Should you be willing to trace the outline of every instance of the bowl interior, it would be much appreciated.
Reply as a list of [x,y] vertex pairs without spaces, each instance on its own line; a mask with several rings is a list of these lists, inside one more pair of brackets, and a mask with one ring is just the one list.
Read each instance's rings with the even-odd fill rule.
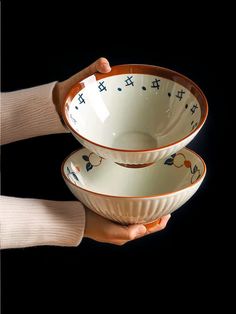
[[[132,68],[129,66],[119,69],[118,73],[113,71],[111,74],[102,75],[92,76],[77,84],[72,91],[66,101],[65,108],[65,116],[67,125],[77,134],[88,140],[104,146],[120,149],[131,150],[153,149],[165,146],[178,141],[186,137],[199,127],[205,117],[206,110],[203,97],[197,87],[188,79],[169,70],[162,72],[156,67],[141,67]],[[142,72],[140,73],[129,73],[131,72]]]
[[139,169],[122,167],[107,159],[102,158],[84,148],[75,152],[66,159],[62,166],[62,173],[65,180],[80,188],[97,193],[114,196],[134,197],[155,196],[162,194],[174,192],[194,185],[197,181],[204,177],[206,170],[204,162],[198,155],[190,150],[185,148],[168,158],[163,159],[148,167]]

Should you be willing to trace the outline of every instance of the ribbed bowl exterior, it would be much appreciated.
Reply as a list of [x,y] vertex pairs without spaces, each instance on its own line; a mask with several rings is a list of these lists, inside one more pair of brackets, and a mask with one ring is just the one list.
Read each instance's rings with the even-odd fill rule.
[[139,152],[140,151],[132,152],[105,148],[85,140],[74,133],[73,134],[81,144],[92,152],[106,159],[112,160],[113,162],[125,164],[147,164],[152,163],[160,159],[165,158],[175,153],[184,147],[196,136],[200,129],[199,129],[190,136],[179,142],[175,144],[170,145],[170,146],[155,150]]
[[163,216],[174,212],[191,198],[200,186],[204,178],[203,176],[197,183],[185,189],[169,194],[150,197],[129,197],[120,197],[100,195],[95,193],[83,190],[66,181],[67,185],[75,197],[98,214],[104,217],[122,224],[149,223]]

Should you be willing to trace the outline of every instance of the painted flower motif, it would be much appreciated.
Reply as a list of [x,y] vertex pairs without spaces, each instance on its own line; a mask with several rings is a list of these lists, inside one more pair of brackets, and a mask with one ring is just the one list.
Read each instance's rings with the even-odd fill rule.
[[177,168],[180,168],[184,166],[190,169],[190,173],[192,174],[191,179],[191,184],[193,184],[196,180],[200,178],[201,174],[199,169],[196,164],[193,167],[191,161],[186,159],[185,155],[181,153],[177,153],[179,154],[175,154],[171,155],[171,157],[165,160],[164,164],[169,165],[169,166],[173,165]]
[[85,162],[86,160],[86,170],[89,171],[95,167],[99,166],[101,163],[103,158],[99,156],[94,153],[90,153],[89,155],[83,155],[82,157]]
[[196,165],[192,168],[194,169],[191,168],[192,177],[191,178],[191,183],[193,183],[200,178],[201,174],[200,171]]
[[166,160],[165,160],[164,164],[169,165],[173,165],[174,159],[176,155],[177,154],[172,154],[174,155],[170,155],[172,156]]

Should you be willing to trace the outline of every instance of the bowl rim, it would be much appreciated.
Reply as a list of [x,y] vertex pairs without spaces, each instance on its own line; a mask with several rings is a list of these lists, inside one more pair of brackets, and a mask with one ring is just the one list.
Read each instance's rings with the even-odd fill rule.
[[[78,149],[69,154],[64,160],[61,165],[61,172],[63,179],[67,182],[68,182],[77,188],[83,191],[94,194],[99,196],[111,198],[130,199],[139,199],[156,198],[173,195],[183,191],[191,188],[196,185],[205,178],[205,177],[207,170],[206,164],[201,156],[194,151],[186,147],[185,147],[180,150],[186,150],[188,151],[197,157],[202,162],[203,166],[203,172],[201,176],[193,183],[192,183],[185,187],[172,192],[170,192],[147,196],[146,195],[142,196],[128,196],[114,195],[96,192],[87,189],[77,185],[72,182],[66,175],[64,171],[64,168],[67,161],[72,156],[77,153],[81,150],[85,149],[88,150],[87,148],[83,147],[82,147]],[[158,162],[161,160],[157,161]]]
[[66,111],[66,107],[73,99],[78,92],[82,90],[85,86],[83,82],[84,81],[75,83],[67,94],[63,102],[61,112],[63,120],[68,130],[76,134],[80,138],[85,141],[100,148],[108,150],[121,152],[134,153],[157,152],[176,145],[182,142],[193,135],[197,133],[201,129],[205,122],[207,118],[208,114],[208,102],[206,96],[198,85],[190,79],[184,75],[180,73],[170,69],[163,67],[153,65],[145,64],[123,64],[119,65],[115,65],[111,67],[111,71],[107,73],[94,73],[97,81],[101,79],[117,75],[126,74],[136,74],[155,75],[161,78],[169,79],[181,85],[190,91],[197,99],[201,107],[201,115],[200,122],[197,127],[181,139],[159,147],[147,149],[125,149],[112,147],[97,143],[85,137],[75,130],[67,118]]

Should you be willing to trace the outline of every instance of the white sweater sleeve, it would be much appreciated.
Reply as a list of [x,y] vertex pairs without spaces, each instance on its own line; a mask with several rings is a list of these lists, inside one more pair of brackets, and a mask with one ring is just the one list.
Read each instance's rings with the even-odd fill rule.
[[58,114],[57,113],[52,100],[52,91],[56,83],[56,82],[51,83],[35,87],[12,92],[1,93],[1,144],[6,144],[15,141],[37,136],[50,134],[67,132],[62,124]]
[[85,213],[83,205],[81,203],[74,201],[67,201],[63,202],[59,201],[50,201],[46,200],[17,198],[1,196],[0,201],[0,248],[4,249],[9,248],[16,248],[45,245],[68,246],[77,246],[81,242],[84,233],[85,219]]

